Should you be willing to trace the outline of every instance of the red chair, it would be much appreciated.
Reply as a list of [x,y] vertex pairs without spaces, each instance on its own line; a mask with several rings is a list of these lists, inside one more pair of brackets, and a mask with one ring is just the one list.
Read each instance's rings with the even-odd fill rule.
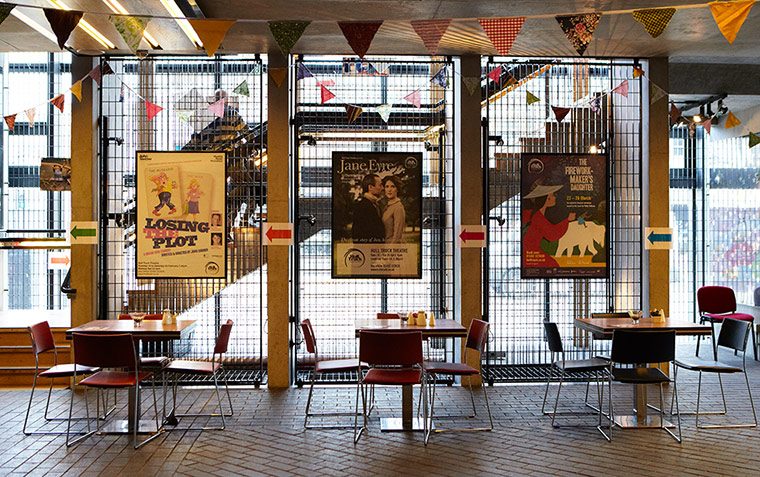
[[[51,435],[65,434],[63,431],[27,431],[27,425],[33,400],[36,384],[38,378],[46,378],[50,380],[50,385],[45,408],[44,417],[46,421],[61,421],[68,420],[68,418],[54,418],[48,417],[49,405],[55,378],[74,378],[74,364],[57,364],[57,350],[52,332],[47,321],[44,321],[27,327],[30,337],[35,360],[35,370],[32,388],[23,427],[23,434],[28,435],[36,434]],[[52,350],[54,356],[53,367],[40,371],[40,355]],[[76,371],[81,375],[88,375],[96,372],[101,369],[96,367],[79,366]],[[112,409],[105,414],[111,413]],[[76,419],[86,419],[84,418],[72,418]]]
[[[356,411],[354,434],[354,444],[358,443],[363,431],[368,428],[367,397],[367,386],[382,385],[414,385],[419,384],[423,387],[424,431],[424,441],[426,445],[429,437],[429,422],[427,398],[427,392],[425,386],[425,372],[422,366],[423,359],[422,340],[421,332],[417,331],[387,332],[367,331],[361,331],[359,338],[360,346],[359,361],[368,365],[369,369],[364,375],[360,366],[356,366],[359,377],[357,382]],[[360,390],[363,404],[363,426],[358,429],[358,405]]]
[[381,312],[376,314],[376,318],[379,319],[400,319],[400,315],[397,313],[385,313]]
[[[129,400],[133,407],[130,411],[130,416],[134,416],[132,426],[134,449],[138,448],[161,434],[155,390],[155,380],[152,387],[156,426],[157,431],[138,444],[137,436],[140,419],[139,411],[140,405],[140,383],[153,376],[150,372],[141,370],[133,337],[129,334],[104,335],[73,333],[73,339],[75,371],[72,389],[66,443],[68,447],[100,431],[100,420],[95,430],[91,431],[89,421],[87,427],[88,433],[70,442],[69,438],[74,398],[77,386],[83,386],[85,390],[85,403],[87,415],[89,419],[89,409],[86,390],[90,387],[98,389],[109,389],[132,388],[134,393],[134,399]],[[107,368],[122,368],[118,370],[102,370],[85,378],[77,384],[76,375],[80,365],[85,366]],[[96,404],[96,410],[99,406],[99,392]]]
[[320,359],[317,343],[313,329],[309,319],[304,319],[301,323],[301,327],[305,344],[308,352],[314,355],[314,367],[312,371],[312,376],[305,414],[304,425],[304,429],[327,429],[348,428],[353,426],[312,426],[308,425],[309,417],[316,416],[349,416],[355,414],[351,412],[321,413],[310,413],[309,411],[317,375],[324,373],[348,373],[356,371],[360,364],[359,359],[342,359],[324,360]]
[[[142,352],[140,355],[141,366],[148,368],[152,368],[156,371],[164,367],[168,363],[169,359],[168,357],[160,355],[152,356],[144,356]],[[172,341],[163,339],[149,338],[140,338],[141,343],[163,348],[170,349],[172,345]],[[143,320],[152,321],[163,320],[163,314],[146,314],[143,318]],[[132,320],[132,316],[129,314],[118,314],[118,320]]]
[[[697,299],[700,317],[700,323],[710,322],[711,326],[711,336],[714,355],[714,360],[717,360],[717,347],[715,337],[715,323],[722,323],[724,319],[729,318],[750,323],[754,323],[754,317],[749,314],[736,312],[737,306],[734,292],[731,288],[720,286],[706,286],[700,288],[697,293]],[[755,361],[758,358],[755,334],[751,333],[752,337]],[[701,336],[697,338],[696,354],[698,357]]]
[[[223,430],[226,426],[225,417],[231,417],[234,413],[226,377],[223,367],[223,355],[227,352],[233,321],[228,319],[225,324],[221,325],[212,356],[211,361],[174,360],[164,369],[174,374],[173,399],[173,411],[176,410],[176,393],[179,374],[188,374],[198,376],[209,376],[213,379],[220,413],[192,414],[188,413],[182,414],[176,414],[172,411],[172,416],[168,418],[170,423],[176,422],[173,417],[221,417],[221,427],[191,427],[179,428],[173,427],[172,430]],[[223,378],[230,409],[229,414],[225,414],[220,396],[218,378],[219,374]]]

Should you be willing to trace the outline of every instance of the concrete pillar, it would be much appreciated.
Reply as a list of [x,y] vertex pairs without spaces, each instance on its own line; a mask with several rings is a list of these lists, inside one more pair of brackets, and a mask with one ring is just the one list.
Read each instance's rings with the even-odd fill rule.
[[[287,77],[278,87],[270,75],[268,79],[267,169],[267,222],[289,223],[289,176],[289,83],[290,71]],[[284,388],[290,385],[289,367],[289,247],[283,246],[267,247],[267,271],[268,363],[267,368],[269,388]],[[269,51],[269,68],[284,68],[288,67],[287,60],[277,51]]]

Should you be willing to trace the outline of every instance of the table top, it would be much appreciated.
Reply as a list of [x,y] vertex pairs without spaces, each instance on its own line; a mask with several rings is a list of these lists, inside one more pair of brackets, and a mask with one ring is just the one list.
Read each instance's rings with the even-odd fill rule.
[[106,334],[114,334],[127,333],[132,334],[138,337],[149,338],[176,339],[180,339],[188,335],[195,328],[196,320],[179,320],[172,324],[163,324],[161,320],[143,320],[140,326],[136,326],[132,320],[94,320],[66,331],[66,338],[70,340],[73,333]]
[[702,325],[690,322],[665,317],[664,319],[656,321],[652,318],[642,318],[636,324],[629,318],[608,318],[586,319],[576,319],[573,324],[579,328],[593,333],[596,338],[610,339],[614,330],[618,329],[652,331],[675,330],[677,335],[709,335],[712,328],[708,325]]
[[467,329],[462,325],[454,320],[448,319],[437,319],[435,326],[423,325],[409,325],[400,319],[359,319],[355,321],[355,333],[357,337],[361,331],[421,331],[424,338],[425,337],[437,336],[442,337],[465,337],[467,333]]

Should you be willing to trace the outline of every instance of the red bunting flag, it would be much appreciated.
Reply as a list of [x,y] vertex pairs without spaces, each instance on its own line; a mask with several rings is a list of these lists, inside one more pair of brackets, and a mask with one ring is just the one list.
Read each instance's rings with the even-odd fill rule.
[[60,94],[49,101],[62,112],[64,111],[64,107],[65,97],[63,94]]
[[145,100],[146,114],[147,116],[149,121],[153,119],[159,112],[163,110],[163,108],[147,100]]
[[13,115],[4,116],[4,119],[7,125],[10,132],[12,133],[14,129],[16,118],[16,114],[11,114]]
[[554,113],[557,122],[561,122],[567,115],[570,111],[570,108],[566,108],[556,107],[553,106],[551,107]]
[[114,72],[106,61],[102,66],[99,64],[90,71],[87,75],[93,79],[99,87],[101,85],[102,77],[109,74],[114,74]]
[[435,55],[437,51],[440,42],[446,31],[452,19],[437,19],[435,20],[420,20],[412,21],[411,24],[413,28],[423,42],[430,55]]
[[421,108],[420,92],[419,88],[413,92],[403,98],[403,99],[412,104],[417,108]]
[[363,109],[357,106],[346,104],[345,107],[346,112],[348,117],[348,121],[349,123],[353,123],[363,111]]
[[208,106],[207,109],[213,114],[219,118],[224,118],[224,113],[226,97],[225,99],[224,97]]
[[323,104],[332,99],[336,96],[334,94],[322,84],[320,84],[321,92],[321,104]]
[[622,82],[611,91],[614,92],[626,97],[628,96],[628,93],[629,85],[627,79]]
[[78,24],[83,15],[83,11],[68,10],[64,10],[44,8],[44,13],[51,27],[57,38],[59,46],[62,50],[71,33]]
[[349,45],[358,56],[363,59],[371,44],[377,31],[383,23],[381,20],[374,22],[337,22],[342,31]]
[[711,119],[706,120],[703,124],[704,129],[706,130],[708,134],[711,134],[711,124],[712,118],[709,118]]
[[672,123],[675,123],[681,115],[681,111],[676,107],[674,103],[671,103],[670,112],[670,118]]
[[479,18],[478,20],[489,39],[500,55],[507,56],[526,18],[527,17],[514,17],[510,18]]
[[488,73],[487,77],[498,84],[501,76],[502,68],[500,65],[499,67],[495,68]]

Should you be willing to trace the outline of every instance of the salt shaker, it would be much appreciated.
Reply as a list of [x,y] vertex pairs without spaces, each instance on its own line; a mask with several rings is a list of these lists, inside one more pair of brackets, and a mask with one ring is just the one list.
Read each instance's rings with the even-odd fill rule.
[[435,325],[435,320],[434,313],[431,311],[429,318],[428,324],[430,327],[434,327]]
[[173,324],[174,320],[173,316],[168,308],[163,310],[162,323],[163,324]]
[[420,326],[425,326],[427,323],[426,314],[424,310],[420,310],[419,312],[418,310],[416,324]]

